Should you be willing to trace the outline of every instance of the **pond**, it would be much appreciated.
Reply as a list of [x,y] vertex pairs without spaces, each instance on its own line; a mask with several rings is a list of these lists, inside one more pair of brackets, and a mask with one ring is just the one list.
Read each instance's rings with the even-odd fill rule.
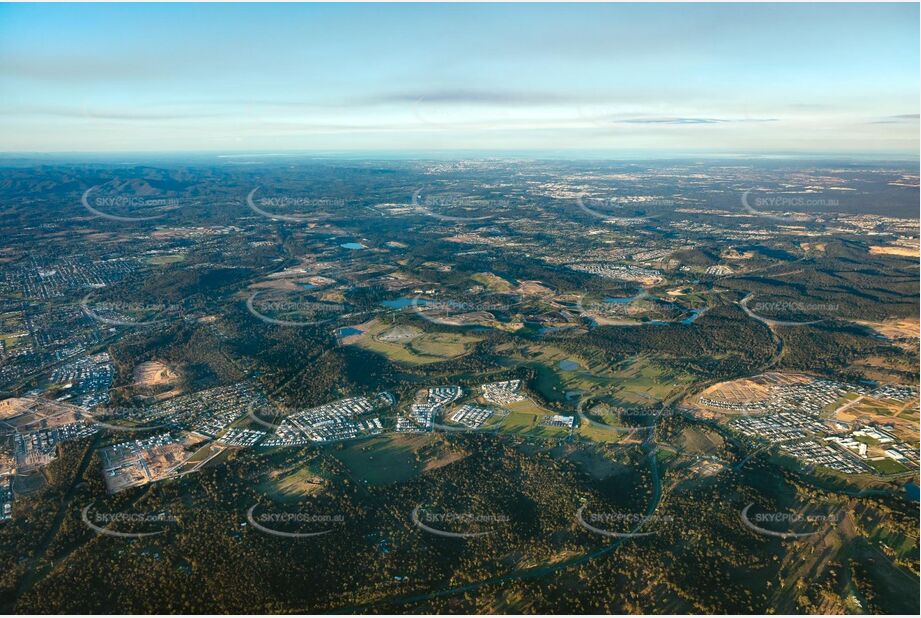
[[696,309],[691,311],[691,315],[687,317],[679,322],[684,325],[692,324],[699,316],[704,314],[708,309]]
[[396,299],[383,301],[380,304],[386,308],[399,310],[410,306],[417,305],[425,306],[431,302],[424,299],[419,299],[411,297],[401,297]]

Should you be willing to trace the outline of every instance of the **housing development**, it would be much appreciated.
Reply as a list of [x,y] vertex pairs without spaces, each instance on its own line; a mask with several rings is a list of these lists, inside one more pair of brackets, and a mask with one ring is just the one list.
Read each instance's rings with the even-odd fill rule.
[[[917,581],[918,378],[916,171],[901,165],[658,163],[498,161],[294,161],[289,168],[272,162],[193,164],[195,183],[182,190],[188,169],[148,164],[133,173],[141,179],[95,189],[118,217],[158,216],[130,224],[89,213],[79,199],[87,189],[128,173],[103,165],[76,190],[67,179],[88,174],[63,163],[42,173],[6,167],[13,184],[1,189],[29,230],[12,228],[4,239],[0,307],[0,545],[16,585],[15,608],[83,609],[56,591],[81,589],[88,576],[118,590],[110,564],[150,575],[198,611],[222,611],[216,601],[196,597],[183,577],[233,582],[233,608],[249,611],[481,611],[480,598],[525,613],[578,608],[588,598],[605,600],[605,611],[793,612],[915,610],[914,599],[888,592],[887,581]],[[741,197],[753,185],[762,195],[834,195],[839,207],[760,216],[746,210]],[[145,611],[141,587],[104,601],[113,610]],[[58,210],[34,212],[22,199],[45,190]],[[902,210],[881,214],[870,207],[883,192]],[[133,199],[161,193],[176,202]],[[802,556],[824,557],[804,571]]]
[[921,83],[921,2],[431,2],[0,3],[0,612],[10,615],[127,616],[411,615],[416,616],[921,616]]

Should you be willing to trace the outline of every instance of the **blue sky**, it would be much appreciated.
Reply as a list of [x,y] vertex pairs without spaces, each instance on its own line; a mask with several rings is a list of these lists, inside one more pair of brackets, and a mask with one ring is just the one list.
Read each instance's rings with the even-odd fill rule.
[[707,4],[301,5],[109,5],[4,5],[0,5],[0,152],[215,151],[219,152],[496,150],[670,154],[774,154],[919,155],[919,8],[917,4]]

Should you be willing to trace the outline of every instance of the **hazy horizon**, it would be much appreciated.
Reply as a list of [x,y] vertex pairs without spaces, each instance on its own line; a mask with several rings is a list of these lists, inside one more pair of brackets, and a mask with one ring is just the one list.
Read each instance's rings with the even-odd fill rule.
[[918,4],[683,5],[447,5],[391,4],[359,5],[4,5],[0,6],[0,88],[5,94],[0,110],[0,153],[318,152],[559,152],[567,156],[661,157],[748,156],[895,158],[918,157]]

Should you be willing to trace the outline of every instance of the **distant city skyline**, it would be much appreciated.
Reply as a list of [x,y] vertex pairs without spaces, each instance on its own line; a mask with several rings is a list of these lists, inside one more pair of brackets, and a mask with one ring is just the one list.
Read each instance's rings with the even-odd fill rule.
[[638,156],[697,155],[919,156],[919,6],[908,4],[503,4],[404,4],[0,5],[0,151],[7,153],[74,152],[250,152],[331,151],[342,152],[493,151],[634,154]]

